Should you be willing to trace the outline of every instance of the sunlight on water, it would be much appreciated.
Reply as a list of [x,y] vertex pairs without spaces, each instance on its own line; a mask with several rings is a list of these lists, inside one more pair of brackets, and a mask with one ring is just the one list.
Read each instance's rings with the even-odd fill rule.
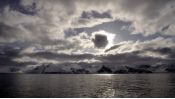
[[86,75],[80,74],[75,75],[67,74],[63,75],[55,74],[44,75],[40,74],[0,74],[0,96],[2,97],[6,97],[33,98],[37,98],[39,97],[44,98],[48,98],[52,97],[59,98],[63,97],[64,98],[93,98],[98,97],[103,98],[110,98],[108,97],[115,98],[120,98],[124,97],[129,98],[140,98],[138,97],[147,98],[157,98],[161,97],[164,98],[171,97],[175,97],[175,74],[115,74],[91,74]]
[[115,74],[95,74],[94,75],[104,76],[108,76],[117,75]]

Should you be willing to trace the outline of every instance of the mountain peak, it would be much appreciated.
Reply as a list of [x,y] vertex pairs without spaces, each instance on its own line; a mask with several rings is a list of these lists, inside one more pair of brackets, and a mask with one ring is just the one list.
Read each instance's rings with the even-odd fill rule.
[[100,69],[100,70],[97,71],[97,73],[112,73],[112,70],[109,68],[103,65]]

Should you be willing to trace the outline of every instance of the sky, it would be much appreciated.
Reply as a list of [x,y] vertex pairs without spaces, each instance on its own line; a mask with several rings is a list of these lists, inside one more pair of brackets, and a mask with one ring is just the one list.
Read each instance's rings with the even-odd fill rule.
[[13,67],[24,68],[46,63],[60,64],[61,63],[77,63],[81,62],[92,63],[111,63],[119,65],[135,66],[147,64],[147,65],[170,64],[175,63],[175,22],[175,0],[0,0],[0,67]]

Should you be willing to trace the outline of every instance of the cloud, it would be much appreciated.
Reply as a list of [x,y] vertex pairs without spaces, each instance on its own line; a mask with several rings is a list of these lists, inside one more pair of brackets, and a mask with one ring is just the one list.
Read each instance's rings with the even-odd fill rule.
[[165,31],[163,31],[164,36],[165,35],[169,35],[174,36],[175,34],[175,30],[174,32],[175,27],[175,23],[174,23],[170,25],[169,25]]
[[[137,49],[129,51],[124,53],[104,54],[91,54],[86,53],[86,54],[81,52],[77,53],[72,53],[68,54],[64,53],[60,53],[49,51],[34,51],[32,47],[24,48],[17,48],[1,45],[0,48],[0,59],[2,60],[0,63],[1,66],[17,66],[26,67],[26,66],[39,64],[46,63],[55,63],[74,62],[98,62],[96,61],[103,63],[114,63],[120,65],[124,65],[135,66],[143,64],[149,64],[154,65],[152,64],[169,63],[174,63],[175,53],[175,45],[174,48],[168,47],[163,46],[161,47],[153,43],[154,39],[153,41],[150,41],[150,43],[146,42],[143,43],[143,42],[138,45],[133,45]],[[151,55],[147,55],[147,53],[151,53]],[[126,45],[119,44],[121,45],[121,47]],[[158,41],[157,39],[154,41]],[[160,56],[164,56],[163,58]],[[152,45],[150,44],[151,42],[152,44]],[[152,46],[147,46],[150,45]]]
[[[1,8],[2,12],[0,14],[0,18],[1,16],[0,21],[1,22],[7,23],[6,24],[11,26],[16,25],[22,24],[23,23],[27,23],[34,22],[40,19],[39,18],[39,17],[35,15],[32,15],[20,12],[21,11],[25,9],[20,8],[22,9],[20,11],[18,10],[13,9],[13,7],[8,5],[6,6],[2,9]],[[16,5],[17,6],[16,8],[20,6]],[[24,11],[27,12],[27,10]]]
[[[170,24],[174,19],[174,13],[175,9],[171,7],[174,6],[174,1],[169,0],[167,1],[159,0],[157,4],[157,1],[155,0],[145,0],[147,1],[132,0],[128,2],[128,0],[124,0],[118,4],[121,4],[119,5],[119,9],[116,10],[113,15],[114,15],[113,17],[117,16],[124,21],[128,20],[129,21],[133,23],[126,28],[127,29],[133,34],[138,34],[140,33],[144,35],[145,36],[147,36],[155,34],[157,32],[162,32],[162,28]],[[120,12],[119,10],[120,8]]]
[[[70,43],[72,42],[68,39],[70,38],[65,38],[66,33],[65,35],[64,31],[68,29],[87,27],[91,27],[96,25],[101,24],[104,22],[108,22],[112,20],[113,19],[105,18],[101,19],[96,18],[86,19],[80,18],[82,11],[77,10],[75,3],[77,2],[73,1],[61,1],[63,0],[57,1],[52,1],[48,2],[47,0],[45,1],[30,1],[32,2],[25,1],[21,1],[21,5],[25,8],[25,7],[32,6],[35,2],[36,6],[34,9],[29,9],[31,10],[35,10],[32,12],[36,12],[33,15],[27,14],[11,9],[10,6],[5,7],[0,15],[1,27],[0,29],[1,33],[0,32],[1,38],[0,42],[17,42],[21,44],[34,44],[38,46],[45,46],[43,47],[50,46],[59,46],[59,50],[70,50],[76,48],[80,48],[82,43],[85,44],[82,46],[90,46],[87,44],[83,42],[90,42],[88,41],[79,41],[73,41],[78,43]],[[88,38],[88,35],[84,34],[80,34],[81,37]]]
[[1,62],[0,60],[0,66],[16,66],[21,67],[29,65],[34,65],[38,63],[35,62],[31,62],[33,61],[28,62],[22,61],[24,62],[18,62],[13,60],[16,58],[22,58],[22,55],[18,54],[21,52],[21,49],[19,49],[3,45],[0,45],[0,52],[2,52],[4,53],[0,53],[0,58]]
[[[4,23],[5,22],[0,22],[0,39],[1,37],[0,41],[3,42],[16,42],[24,44],[32,44],[46,46],[56,46],[60,48],[56,50],[69,50],[77,48],[81,48],[81,45],[79,45],[83,42],[87,42],[87,39],[86,41],[80,40],[70,40],[69,38],[65,39],[54,39],[50,38],[46,35],[41,36],[42,34],[40,36],[40,32],[38,35],[36,32],[32,33],[30,32],[26,32],[23,27],[17,26],[10,26]],[[85,33],[80,34],[82,33],[80,33],[79,37],[83,37],[87,38],[89,36]],[[32,27],[28,28],[32,30],[33,25]],[[84,43],[84,47],[86,44],[87,43]],[[39,36],[41,38],[36,38]]]
[[150,51],[154,53],[156,53],[160,55],[165,55],[167,59],[168,58],[175,58],[175,48],[173,47],[174,48],[164,47],[163,48],[151,49],[151,48],[144,50],[146,51]]
[[[63,44],[67,42],[69,42],[61,39],[55,39],[51,38],[46,35],[43,35],[42,33],[34,31],[29,31],[25,29],[26,28],[27,28],[26,26],[25,28],[21,25],[13,26],[8,25],[3,22],[0,22],[0,39],[1,37],[0,41],[3,42],[18,42],[24,44],[37,44],[45,46],[46,45],[50,45]],[[29,30],[30,28],[31,30],[34,28],[29,27],[31,28],[28,27]],[[40,31],[43,32],[45,31]]]
[[92,38],[92,42],[94,43],[94,47],[98,49],[104,49],[108,44],[107,36],[105,35],[99,34],[95,34],[95,36],[96,37]]
[[[141,33],[142,34],[145,36],[147,36],[155,34],[157,32],[161,32],[162,28],[172,23],[173,20],[174,22],[174,14],[175,8],[173,7],[174,5],[174,1],[170,0],[165,0],[167,1],[162,0],[156,1],[158,0],[148,0],[144,1],[134,0],[127,1],[129,0],[119,0],[115,1],[111,0],[106,1],[102,0],[100,2],[97,0],[93,0],[91,3],[85,0],[82,2],[75,2],[78,4],[76,5],[81,4],[82,9],[87,11],[94,10],[98,12],[102,13],[106,11],[110,11],[111,16],[115,19],[121,20],[127,22],[131,22],[133,23],[126,28],[133,34],[137,34]],[[105,9],[103,8],[105,5]],[[92,6],[87,6],[90,5]]]
[[[93,27],[97,25],[102,24],[106,22],[111,22],[117,20],[123,21],[132,23],[127,26],[123,26],[123,29],[129,30],[131,34],[137,34],[141,33],[142,35],[147,36],[152,35],[158,32],[162,33],[164,35],[169,35],[173,36],[174,25],[175,15],[174,10],[175,12],[175,1],[171,0],[146,0],[142,1],[138,0],[92,0],[93,1],[85,0],[81,1],[77,0],[29,0],[21,0],[21,6],[35,13],[31,14],[27,14],[13,9],[9,6],[2,9],[2,13],[0,13],[0,42],[16,42],[29,47],[16,48],[5,46],[0,46],[0,58],[5,62],[0,63],[3,66],[8,66],[15,65],[13,66],[32,65],[37,63],[48,62],[66,62],[73,61],[71,62],[89,60],[93,61],[108,62],[115,62],[119,64],[132,64],[130,65],[148,63],[152,64],[160,62],[164,63],[168,62],[172,63],[174,58],[174,54],[175,40],[173,37],[165,39],[166,38],[160,37],[152,40],[148,40],[141,42],[139,40],[135,42],[133,41],[127,41],[119,43],[114,45],[112,40],[115,38],[115,34],[104,32],[106,31],[98,31],[88,34],[86,32],[80,33],[74,33],[75,36],[68,37],[65,32],[65,30],[78,28],[82,29],[86,27]],[[98,55],[91,53],[94,49],[89,51],[89,49],[93,47],[93,44],[95,49],[103,50],[107,53]],[[92,14],[87,18],[83,18],[82,16],[84,12]],[[101,16],[107,12],[110,17],[106,18],[101,18]],[[32,46],[39,46],[44,49],[37,52],[38,48]],[[34,5],[32,4],[36,4],[36,8],[31,9],[27,7]],[[95,13],[100,15],[100,16],[95,16]],[[85,51],[90,53],[90,54],[85,53]],[[91,13],[96,12],[93,14]]]
[[[157,32],[161,32],[163,27],[171,24],[173,20],[175,20],[173,11],[175,11],[174,5],[174,1],[168,0],[159,0],[158,4],[156,0],[148,0],[144,1],[134,0],[129,1],[127,0],[116,0],[118,1],[110,0],[106,1],[104,0],[98,1],[94,0],[89,2],[88,0],[78,1],[80,0],[57,0],[59,1],[51,0],[46,0],[42,1],[38,0],[36,1],[32,0],[30,1],[22,0],[20,5],[24,7],[32,6],[35,2],[36,6],[34,9],[28,9],[30,10],[34,10],[35,13],[31,15],[20,12],[13,10],[8,6],[4,8],[2,13],[0,15],[0,20],[3,24],[5,26],[10,28],[10,31],[5,28],[1,28],[1,31],[3,31],[3,35],[1,41],[5,42],[9,42],[20,41],[20,43],[25,43],[39,44],[44,46],[51,45],[55,45],[62,44],[62,40],[66,40],[64,31],[70,28],[77,28],[92,27],[101,24],[105,22],[110,22],[116,20],[128,21],[132,23],[132,24],[128,26],[124,26],[126,30],[127,28],[132,34],[136,34],[140,33],[146,36],[154,34]],[[81,18],[83,12],[92,13],[92,11],[97,13],[102,14],[109,12],[110,18],[97,18],[93,15],[89,18]],[[168,32],[162,32],[168,35],[173,35]],[[105,10],[104,8],[105,5]]]
[[32,58],[41,58],[51,60],[55,60],[61,62],[67,62],[76,61],[74,62],[79,61],[83,60],[88,59],[88,60],[93,58],[95,55],[91,54],[69,54],[71,55],[67,54],[61,53],[45,52],[35,52],[37,53],[27,54],[25,55],[28,56]]
[[115,45],[111,47],[110,48],[105,50],[105,52],[109,52],[110,51],[118,48],[124,44],[118,44],[116,45]]
[[99,31],[93,32],[91,38],[91,39],[94,44],[94,48],[99,49],[104,49],[109,47],[113,45],[113,40],[115,36],[115,34],[104,32],[106,31],[101,30]]
[[83,32],[78,34],[80,35],[79,36],[83,38],[89,38],[89,35],[87,33]]
[[34,62],[30,61],[32,62],[20,62],[14,61],[9,57],[0,57],[1,63],[0,61],[0,66],[12,66],[17,67],[15,66],[20,67],[24,67],[30,65],[35,65],[38,63]]
[[79,40],[74,40],[76,41],[69,41],[65,44],[60,46],[61,45],[54,46],[50,49],[46,50],[49,51],[57,51],[55,52],[62,51],[67,51],[77,49],[81,49],[82,48],[81,43],[83,43]]
[[138,40],[136,41],[135,42],[130,40],[131,41],[126,41],[120,42],[117,44],[115,45],[120,45],[120,44],[122,45],[118,48],[112,50],[107,53],[114,53],[112,54],[119,53],[123,53],[135,51],[139,51],[144,50],[150,48],[156,49],[158,48],[162,48],[166,47],[171,48],[175,47],[175,43],[173,42],[175,42],[175,38],[173,37],[169,38],[157,37],[157,38],[150,40],[146,40],[142,42]]
[[[118,51],[117,53],[109,54],[87,54],[81,53],[77,54],[68,54],[58,53],[48,52],[44,53],[44,52],[30,54],[26,55],[32,58],[41,58],[53,60],[57,61],[72,62],[88,60],[92,60],[93,59],[100,62],[105,63],[115,63],[119,65],[130,65],[134,66],[144,64],[153,64],[170,63],[174,63],[173,58],[174,60],[175,52],[175,42],[174,44],[175,39],[173,38],[169,38],[165,39],[161,37],[159,37],[157,38],[152,40],[148,40],[143,42],[136,41],[136,42],[129,41],[121,42],[120,43],[113,46],[110,49],[111,53],[113,51]],[[116,46],[120,46],[120,48],[115,48]],[[124,49],[129,48],[126,50]],[[107,49],[105,50],[110,50],[108,49]]]
[[12,42],[16,40],[17,37],[18,39],[18,37],[22,39],[24,39],[20,36],[22,36],[22,32],[20,31],[21,30],[15,27],[6,25],[4,22],[0,22],[0,39],[1,37],[0,41],[3,42],[8,42],[6,41],[11,42]]
[[[124,65],[135,66],[143,64],[149,64],[151,65],[161,63],[174,63],[173,58],[164,58],[164,59],[160,57],[142,56],[140,56],[140,54],[144,54],[146,50],[142,51],[134,51],[125,53],[113,54],[102,55],[86,54],[65,54],[49,52],[38,52],[31,54],[25,54],[28,56],[32,58],[40,59],[53,60],[59,62],[81,62],[86,60],[94,60],[98,61],[102,63],[115,63],[119,65]],[[160,49],[155,50],[157,51],[152,50],[148,50],[146,51],[151,51],[158,54]],[[166,56],[167,55],[168,55],[172,52],[167,52]],[[95,61],[91,61],[93,62]]]
[[69,53],[74,50],[82,50],[93,47],[93,43],[90,39],[89,35],[87,33],[83,32],[75,36],[73,36],[67,37],[64,41],[66,42],[63,44],[55,45],[51,47],[47,48],[46,52],[47,51],[61,52],[66,53],[64,52],[69,52]]
[[21,48],[21,50],[19,54],[32,53],[34,52],[35,48],[34,46],[27,46],[29,47],[25,47]]
[[85,19],[81,18],[79,19],[73,20],[71,24],[71,26],[78,28],[87,27],[92,27],[103,23],[106,22],[115,21],[112,19],[107,18],[99,19],[101,18],[97,18]]

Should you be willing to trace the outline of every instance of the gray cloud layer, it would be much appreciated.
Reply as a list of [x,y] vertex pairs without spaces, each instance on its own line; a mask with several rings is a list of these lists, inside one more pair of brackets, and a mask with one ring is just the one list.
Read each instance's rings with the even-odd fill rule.
[[[146,48],[142,50],[135,51],[123,53],[113,54],[100,55],[90,54],[72,54],[56,53],[52,52],[44,51],[29,53],[20,53],[26,48],[16,49],[12,47],[1,45],[0,48],[0,59],[2,60],[0,63],[1,66],[23,66],[34,65],[43,62],[39,62],[39,60],[41,61],[46,59],[47,60],[51,60],[59,62],[80,62],[86,60],[91,60],[93,59],[103,63],[116,63],[119,65],[127,65],[132,66],[146,64],[151,64],[149,65],[160,63],[175,63],[174,61],[175,55],[175,48],[161,47],[163,48]],[[147,56],[144,54],[148,52],[150,52],[154,54],[158,54],[166,57],[163,58],[159,57],[155,57]],[[32,59],[35,59],[36,61],[28,61],[20,60],[23,62],[15,61],[14,59],[21,59],[24,57],[28,57]]]
[[23,49],[24,48],[18,49],[16,49],[12,47],[1,45],[0,46],[0,53],[1,51],[0,56],[0,66],[15,66],[22,67],[20,66],[24,67],[28,65],[34,65],[38,63],[34,62],[31,61],[29,62],[19,62],[12,60],[16,58],[21,58],[24,56],[20,55],[20,53]]

